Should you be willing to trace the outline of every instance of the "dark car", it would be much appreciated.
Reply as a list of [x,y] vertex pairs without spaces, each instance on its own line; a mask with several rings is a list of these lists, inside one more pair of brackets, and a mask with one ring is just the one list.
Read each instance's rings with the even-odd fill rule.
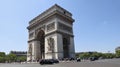
[[99,59],[95,57],[91,57],[90,58],[89,57],[90,61],[94,61]]
[[75,60],[75,58],[69,58],[69,61],[71,61]]
[[77,62],[81,62],[81,59],[79,58],[77,58]]
[[54,62],[52,63],[59,63],[59,60],[55,59],[49,59]]
[[45,64],[53,64],[54,62],[52,60],[48,59],[43,59],[38,62],[42,65]]

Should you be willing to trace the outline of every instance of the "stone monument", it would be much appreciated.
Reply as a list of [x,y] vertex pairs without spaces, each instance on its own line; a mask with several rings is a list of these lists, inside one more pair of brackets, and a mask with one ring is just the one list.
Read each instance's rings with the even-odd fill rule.
[[29,22],[29,26],[27,28],[29,33],[28,48],[27,57],[27,61],[32,61],[42,59],[54,59],[71,58],[75,58],[75,52],[74,43],[73,26],[74,19],[72,18],[72,14],[63,8],[56,4],[54,5],[53,6],[42,13]]

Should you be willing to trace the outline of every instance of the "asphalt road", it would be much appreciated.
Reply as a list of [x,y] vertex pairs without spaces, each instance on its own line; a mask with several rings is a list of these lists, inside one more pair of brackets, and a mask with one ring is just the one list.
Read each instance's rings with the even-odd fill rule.
[[47,65],[41,65],[37,63],[27,63],[19,64],[20,63],[13,64],[15,63],[7,64],[2,64],[1,62],[0,67],[120,67],[120,59],[108,59],[110,60],[105,60],[91,61],[93,62],[89,61],[75,62],[60,62],[59,64]]

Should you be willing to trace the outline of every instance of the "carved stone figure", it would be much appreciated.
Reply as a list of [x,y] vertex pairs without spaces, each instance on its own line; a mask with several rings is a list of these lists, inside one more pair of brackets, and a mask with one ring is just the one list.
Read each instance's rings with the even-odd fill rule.
[[54,39],[50,37],[50,38],[47,39],[48,43],[48,51],[52,51],[53,53],[54,49]]

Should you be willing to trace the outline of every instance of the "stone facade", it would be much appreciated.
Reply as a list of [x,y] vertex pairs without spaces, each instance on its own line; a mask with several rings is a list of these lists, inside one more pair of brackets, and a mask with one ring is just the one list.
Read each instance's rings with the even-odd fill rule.
[[54,59],[71,58],[75,58],[74,40],[73,30],[73,28],[72,30],[73,26],[74,19],[72,19],[72,14],[66,10],[56,4],[50,8],[29,22],[29,26],[27,27],[29,34],[28,46],[27,59],[28,61],[32,60],[30,61],[41,59]]

